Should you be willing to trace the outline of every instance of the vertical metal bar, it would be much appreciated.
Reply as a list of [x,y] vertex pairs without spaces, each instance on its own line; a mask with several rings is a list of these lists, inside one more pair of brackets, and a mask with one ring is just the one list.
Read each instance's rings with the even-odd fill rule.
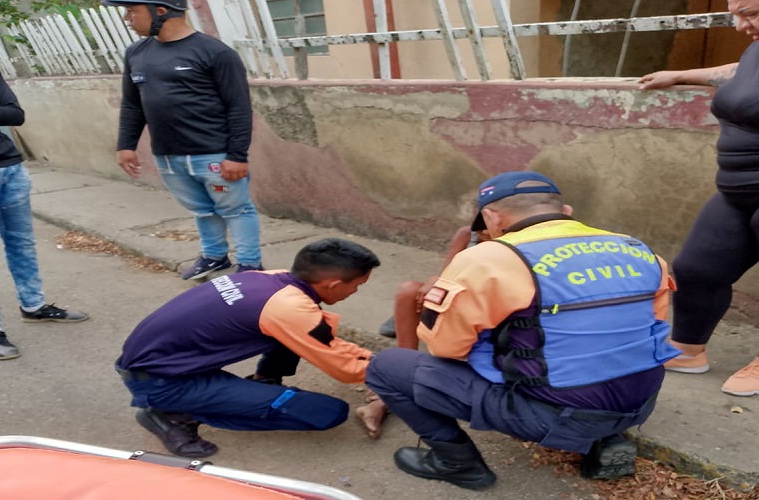
[[[565,40],[563,53],[562,66],[562,76],[567,78],[569,67],[569,59],[571,51],[571,47],[572,35],[566,35]],[[572,12],[570,17],[570,21],[575,21],[577,17],[581,3],[581,0],[575,0]]]
[[93,11],[92,20],[96,28],[101,34],[109,53],[115,57],[120,71],[124,70],[124,58],[126,46],[117,29],[109,29],[113,26],[108,9],[101,6],[97,11]]
[[92,73],[94,68],[85,55],[84,51],[69,25],[59,13],[49,18],[52,25],[56,27],[64,45],[64,48],[67,52],[69,58],[77,73]]
[[278,67],[281,78],[285,79],[289,77],[289,72],[285,62],[281,47],[278,42],[278,37],[266,0],[255,0],[261,23],[262,24],[268,45],[273,58]]
[[468,37],[474,53],[475,60],[477,65],[481,80],[485,81],[490,80],[491,76],[490,66],[484,52],[483,40],[473,7],[470,0],[459,0],[459,5],[468,33]]
[[[389,80],[392,78],[391,73],[390,52],[388,43],[377,43],[380,78],[383,80]],[[388,21],[386,0],[373,0],[373,8],[375,16],[375,29],[377,33],[384,33],[388,32]]]
[[43,23],[53,40],[54,45],[58,48],[57,58],[65,63],[72,73],[81,73],[83,68],[81,67],[79,59],[76,56],[60,25],[56,22],[59,15],[53,15],[42,19]]
[[[19,43],[15,45],[19,52],[20,56],[33,76],[39,76],[41,73],[35,61],[34,55],[27,45],[23,43]],[[15,25],[8,28],[10,34],[15,37],[20,38],[25,36],[21,31],[20,25]]]
[[0,68],[5,79],[10,80],[17,78],[17,73],[14,66],[13,67],[13,62],[8,53],[3,43],[0,43]]
[[40,33],[39,26],[32,20],[19,23],[19,25],[30,45],[32,50],[37,57],[37,61],[41,64],[44,69],[44,74],[53,75],[62,73],[63,71],[55,57],[51,56],[49,47],[43,33]]
[[[89,56],[89,54],[82,45],[79,38],[76,36],[72,27],[61,15],[53,15],[51,20],[57,27],[64,41],[71,56],[76,62],[80,73],[92,73],[96,72],[96,66]],[[74,25],[78,27],[74,18],[69,11],[70,19],[74,19]]]
[[124,50],[135,41],[141,38],[130,29],[127,28],[120,10],[112,7],[109,8],[101,6],[100,12],[103,22],[111,34],[115,44],[120,50]]
[[114,41],[118,47],[128,48],[135,41],[144,38],[131,29],[124,19],[126,13],[126,9],[122,7],[101,7],[100,12],[104,25],[108,28],[112,35]]
[[208,2],[207,4],[210,11],[220,39],[221,41],[230,46],[234,46],[234,40],[244,36],[245,31],[244,21],[242,17],[240,0],[227,0],[224,2]]
[[632,32],[631,27],[629,20],[636,17],[640,6],[641,0],[635,0],[635,1],[632,7],[624,37],[615,73],[616,78],[620,76],[626,57],[628,49],[630,37]]
[[243,61],[248,72],[255,77],[259,76],[258,64],[250,47],[239,47],[238,40],[247,38],[249,33],[249,22],[245,10],[250,11],[250,4],[248,0],[227,0],[222,7],[221,2],[208,2],[207,4],[210,9],[212,17],[222,41],[235,48]]
[[80,23],[71,12],[67,13],[68,21],[71,27],[72,31],[77,37],[79,45],[81,47],[83,58],[85,56],[94,73],[101,73],[102,69],[95,56],[95,52],[81,29]]
[[457,81],[462,81],[467,79],[465,71],[463,67],[459,51],[452,33],[452,28],[444,0],[433,0],[433,7],[440,29],[443,40],[451,67],[454,73],[454,76]]
[[526,74],[523,60],[509,12],[508,7],[505,0],[491,0],[491,2],[497,23],[500,31],[503,44],[505,50],[509,61],[511,77],[517,80],[521,80],[525,78]]
[[188,6],[189,8],[187,12],[187,19],[189,20],[189,24],[197,31],[202,31],[202,24],[199,17],[194,5],[192,4],[195,2],[188,2]]
[[95,40],[95,45],[97,49],[95,53],[103,58],[103,60],[111,73],[121,73],[124,69],[121,63],[121,58],[114,54],[108,46],[113,47],[113,44],[109,38],[107,45],[104,37],[110,36],[106,33],[101,35],[101,31],[91,18],[98,15],[96,9],[82,9],[82,19]]
[[250,75],[256,78],[260,76],[260,73],[256,59],[252,51],[251,47],[247,46],[242,46],[236,42],[234,48],[240,55]]
[[263,45],[257,21],[250,3],[246,1],[242,3],[242,7],[243,17],[246,23],[248,33],[253,43],[253,49],[252,54],[248,50],[250,69],[256,76],[260,76],[258,66],[260,62],[261,71],[268,80],[273,76],[268,54]]
[[36,60],[35,63],[42,67],[44,74],[52,74],[56,73],[57,67],[54,62],[48,58],[44,48],[40,46],[36,32],[36,30],[30,21],[23,21],[18,25],[29,43]]
[[121,55],[115,53],[112,42],[108,33],[101,30],[98,25],[94,22],[94,18],[97,18],[97,11],[94,9],[82,9],[82,16],[94,39],[98,48],[98,52],[102,57],[109,69],[113,73],[119,73],[123,71],[123,63]]
[[[298,79],[303,80],[308,80],[308,72],[307,47],[293,47],[295,72]],[[306,36],[306,31],[305,18],[301,11],[301,0],[294,0],[294,13],[295,37],[302,37]]]
[[71,75],[77,73],[76,64],[71,59],[65,43],[59,33],[56,26],[52,22],[50,17],[40,19],[39,25],[47,41],[47,46],[51,49],[52,56],[61,67],[66,75]]

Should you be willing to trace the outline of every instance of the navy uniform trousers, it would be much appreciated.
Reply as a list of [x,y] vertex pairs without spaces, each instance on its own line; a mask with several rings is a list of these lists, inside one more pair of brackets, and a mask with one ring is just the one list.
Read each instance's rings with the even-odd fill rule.
[[391,412],[396,414],[422,438],[427,440],[452,442],[460,438],[462,430],[456,420],[468,421],[474,430],[494,430],[524,440],[538,443],[544,446],[579,453],[588,453],[595,440],[621,432],[633,426],[643,424],[653,410],[655,401],[653,396],[640,410],[630,413],[622,413],[568,408],[547,404],[525,396],[517,390],[510,390],[506,385],[493,383],[482,377],[465,362],[434,357],[430,354],[401,348],[394,348],[380,352],[372,359],[367,370],[366,383],[386,404]]
[[116,368],[132,395],[132,406],[143,408],[150,407],[169,413],[187,413],[199,422],[215,427],[233,430],[325,430],[339,425],[347,419],[349,407],[345,401],[327,395],[279,385],[274,385],[239,377],[223,370],[215,370],[192,375],[173,377],[162,377],[142,372],[125,371],[117,366]]

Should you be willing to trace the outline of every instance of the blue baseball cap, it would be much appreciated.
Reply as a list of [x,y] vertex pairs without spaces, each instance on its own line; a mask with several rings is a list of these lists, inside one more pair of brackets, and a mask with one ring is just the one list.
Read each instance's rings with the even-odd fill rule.
[[[560,190],[552,180],[545,176],[537,172],[531,171],[519,171],[502,173],[485,181],[479,186],[477,204],[478,202],[478,212],[471,226],[472,231],[478,231],[485,230],[486,226],[481,212],[482,208],[489,204],[498,200],[518,194],[533,193],[553,193],[560,194]],[[520,184],[527,181],[536,181],[544,183],[546,185],[516,187]]]

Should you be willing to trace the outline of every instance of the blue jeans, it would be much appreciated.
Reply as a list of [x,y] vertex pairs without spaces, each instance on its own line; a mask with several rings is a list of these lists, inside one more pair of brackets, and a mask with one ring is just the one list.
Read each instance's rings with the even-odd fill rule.
[[194,214],[200,238],[202,255],[207,258],[220,259],[227,255],[229,248],[226,234],[228,229],[234,243],[238,262],[247,265],[260,265],[261,259],[259,234],[260,230],[257,211],[250,197],[248,177],[232,182],[224,180],[220,174],[220,164],[225,159],[225,154],[206,154],[204,155],[175,155],[155,156],[156,165],[163,182],[180,204]]
[[[0,168],[0,236],[4,243],[7,264],[15,284],[18,300],[24,308],[34,308],[45,304],[36,253],[36,243],[33,231],[31,206],[30,202],[31,182],[27,169],[21,163]],[[0,318],[0,330],[3,322]]]

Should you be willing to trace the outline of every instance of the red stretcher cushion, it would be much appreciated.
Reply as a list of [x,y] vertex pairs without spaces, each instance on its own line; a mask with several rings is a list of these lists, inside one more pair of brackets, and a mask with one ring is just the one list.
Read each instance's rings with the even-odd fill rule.
[[25,448],[0,448],[0,498],[18,500],[211,500],[219,499],[230,500],[286,500],[303,498],[267,488],[209,475],[196,471],[136,461],[72,453],[63,451]]

